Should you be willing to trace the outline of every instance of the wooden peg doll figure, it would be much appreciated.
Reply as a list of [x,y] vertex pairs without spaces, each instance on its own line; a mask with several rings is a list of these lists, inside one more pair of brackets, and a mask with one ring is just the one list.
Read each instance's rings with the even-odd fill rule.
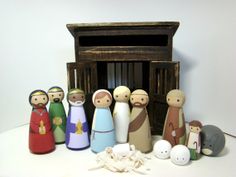
[[185,144],[186,135],[185,122],[184,115],[182,107],[185,101],[185,97],[183,92],[180,90],[176,89],[169,91],[166,98],[167,100],[168,105],[169,105],[165,121],[163,132],[163,139],[168,141],[170,142],[172,146],[179,144]]
[[88,148],[90,146],[89,137],[89,130],[87,121],[83,105],[85,101],[85,96],[84,91],[76,88],[70,90],[67,95],[67,99],[70,105],[69,111],[66,128],[66,144],[67,148],[74,150],[80,150]]
[[48,90],[48,96],[50,101],[49,112],[51,122],[54,135],[55,141],[56,144],[60,144],[65,142],[66,123],[66,115],[64,107],[62,101],[64,98],[64,91],[59,87],[53,87]]
[[190,151],[190,156],[191,160],[195,160],[199,159],[200,155],[201,147],[201,138],[200,134],[202,126],[201,122],[194,120],[189,123],[190,133],[189,131],[187,139],[186,144]]
[[144,90],[138,89],[134,91],[133,91],[130,97],[130,101],[133,107],[131,113],[131,117],[129,127],[129,144],[134,145],[135,145],[136,149],[140,150],[142,152],[146,153],[151,151],[152,149],[152,140],[150,126],[148,114],[146,107],[148,105],[149,99],[148,95]]
[[116,141],[119,143],[125,143],[127,142],[128,134],[128,130],[130,118],[130,110],[128,102],[130,97],[130,91],[128,87],[124,86],[119,86],[118,88],[117,86],[113,92],[113,96],[116,102],[114,107],[113,114],[114,121],[115,127]]
[[92,100],[95,107],[96,107],[94,112],[91,135],[91,150],[96,153],[103,151],[107,147],[112,147],[114,146],[116,142],[115,137],[115,132],[114,127],[113,120],[109,106],[111,105],[112,101],[112,96],[109,91],[108,91],[104,89],[101,89],[96,91],[93,95]]
[[32,110],[30,122],[29,133],[29,148],[32,153],[39,154],[47,153],[53,151],[55,148],[55,143],[53,134],[49,117],[48,110],[47,112],[46,106],[48,102],[48,97],[46,92],[42,90],[36,90],[31,93],[29,97],[29,101],[33,108]]

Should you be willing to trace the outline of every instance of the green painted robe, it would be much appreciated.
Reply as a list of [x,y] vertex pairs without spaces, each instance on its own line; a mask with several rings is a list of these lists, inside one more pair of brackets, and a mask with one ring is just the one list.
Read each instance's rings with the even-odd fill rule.
[[[57,143],[64,143],[65,141],[66,123],[66,115],[64,107],[62,103],[61,102],[59,103],[50,103],[49,111],[50,119],[54,135],[55,141]],[[55,121],[59,121],[62,120],[62,123],[60,125],[56,125],[55,122]]]

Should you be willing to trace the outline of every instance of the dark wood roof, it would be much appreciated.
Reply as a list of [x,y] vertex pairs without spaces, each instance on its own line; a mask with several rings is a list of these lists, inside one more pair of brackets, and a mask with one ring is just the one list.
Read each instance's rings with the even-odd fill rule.
[[74,36],[76,31],[82,30],[86,30],[86,29],[90,30],[95,29],[117,29],[125,27],[150,27],[164,29],[168,30],[172,30],[174,35],[179,26],[179,22],[169,21],[167,22],[118,22],[100,23],[83,23],[67,24],[66,26],[73,36]]

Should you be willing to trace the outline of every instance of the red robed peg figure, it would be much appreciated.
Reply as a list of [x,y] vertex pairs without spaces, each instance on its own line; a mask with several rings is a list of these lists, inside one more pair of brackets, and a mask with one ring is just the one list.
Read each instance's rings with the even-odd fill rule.
[[183,91],[176,89],[169,91],[166,97],[167,104],[169,105],[168,110],[166,116],[163,132],[163,139],[168,141],[171,143],[172,147],[178,144],[180,144],[184,145],[185,143],[186,135],[185,120],[184,116],[183,107],[185,100],[185,96]]
[[39,154],[49,153],[55,149],[55,143],[51,125],[48,112],[46,106],[49,100],[46,92],[42,90],[36,90],[31,93],[29,97],[29,101],[33,108],[32,110],[30,122],[29,133],[29,148],[32,153]]

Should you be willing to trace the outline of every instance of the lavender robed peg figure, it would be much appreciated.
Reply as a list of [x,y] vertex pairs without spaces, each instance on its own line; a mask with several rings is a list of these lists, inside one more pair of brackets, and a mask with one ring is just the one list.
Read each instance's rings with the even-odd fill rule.
[[103,151],[107,147],[112,147],[114,146],[116,142],[115,137],[115,131],[114,127],[113,120],[109,106],[111,105],[112,101],[112,96],[109,91],[108,91],[104,89],[101,89],[96,91],[93,95],[92,100],[95,107],[96,107],[94,113],[92,126],[91,137],[91,150],[96,153]]
[[130,94],[131,94],[129,88],[125,86],[117,86],[113,92],[113,96],[116,102],[114,107],[113,114],[114,121],[116,134],[116,141],[119,143],[126,143],[127,141],[128,136],[128,132],[130,117],[130,110],[128,100],[129,102]]
[[152,149],[152,140],[150,126],[148,113],[146,107],[148,105],[149,99],[147,92],[141,89],[136,89],[138,90],[133,91],[130,98],[130,101],[133,107],[131,113],[131,117],[129,127],[129,142],[131,145],[135,145],[136,149],[140,150],[142,152],[146,153],[151,151]]
[[169,106],[168,109],[166,116],[163,132],[163,139],[168,141],[170,142],[172,146],[174,146],[178,144],[185,144],[186,135],[185,122],[184,115],[182,107],[185,101],[185,96],[182,90],[175,89],[168,92],[166,99]]
[[90,146],[89,137],[89,132],[88,125],[83,105],[85,101],[85,96],[84,91],[76,88],[70,90],[67,95],[67,99],[70,105],[69,112],[67,120],[66,133],[66,144],[67,148],[74,150],[81,150],[86,148]]

